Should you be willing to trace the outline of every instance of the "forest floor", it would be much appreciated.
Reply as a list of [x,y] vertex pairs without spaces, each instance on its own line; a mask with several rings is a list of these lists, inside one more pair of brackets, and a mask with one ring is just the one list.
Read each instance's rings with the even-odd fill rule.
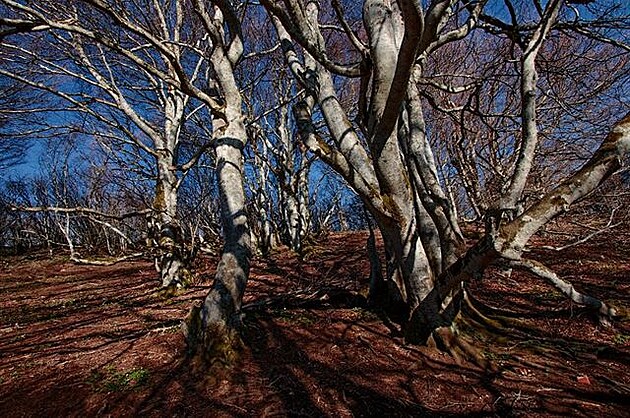
[[449,355],[429,347],[408,346],[378,315],[365,308],[364,298],[369,269],[365,249],[366,233],[338,233],[322,239],[303,260],[283,249],[266,259],[254,260],[244,306],[244,349],[239,365],[219,376],[192,374],[179,324],[194,302],[201,300],[209,289],[216,260],[210,257],[199,260],[197,284],[166,301],[156,293],[157,277],[151,263],[144,261],[124,262],[106,267],[74,265],[65,256],[42,253],[0,258],[0,417],[37,416],[264,416],[377,416],[557,416],[628,417],[630,405],[630,239],[600,235],[589,242],[560,251],[536,250],[529,255],[548,264],[579,290],[605,300],[626,314],[610,328],[601,327],[587,311],[571,304],[551,286],[537,278],[516,271],[508,279],[490,271],[483,280],[469,287],[477,299],[520,321],[496,334],[466,328],[468,339],[499,367],[499,373],[489,373],[471,364],[458,365]]

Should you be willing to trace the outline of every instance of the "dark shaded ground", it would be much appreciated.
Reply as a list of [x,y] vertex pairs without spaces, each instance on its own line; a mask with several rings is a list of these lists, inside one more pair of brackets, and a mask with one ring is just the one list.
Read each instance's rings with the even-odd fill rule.
[[[79,266],[44,255],[0,258],[0,416],[337,416],[494,416],[628,416],[630,408],[630,324],[622,319],[611,329],[600,328],[585,311],[572,305],[544,282],[516,271],[509,279],[490,273],[482,283],[471,284],[472,294],[508,317],[519,311],[524,321],[505,336],[469,331],[470,338],[502,371],[494,377],[471,365],[457,366],[451,357],[430,348],[406,346],[376,315],[360,306],[367,283],[368,267],[364,251],[365,233],[345,233],[331,236],[312,249],[304,262],[283,250],[274,254],[270,260],[255,261],[246,298],[245,339],[247,345],[240,365],[224,376],[195,377],[190,374],[179,324],[193,303],[207,293],[215,260],[204,258],[198,285],[170,300],[162,300],[155,292],[157,282],[150,262],[128,262],[109,267]],[[582,290],[600,297],[627,312],[630,307],[630,242],[615,235],[615,244],[609,236],[558,253],[551,250],[537,251],[535,257],[546,262]]]

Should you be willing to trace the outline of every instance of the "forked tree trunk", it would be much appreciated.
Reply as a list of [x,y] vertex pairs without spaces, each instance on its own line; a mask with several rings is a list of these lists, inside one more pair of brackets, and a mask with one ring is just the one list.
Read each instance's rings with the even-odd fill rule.
[[[324,143],[315,134],[311,121],[311,106],[304,104],[296,107],[295,112],[299,131],[304,144],[337,170],[354,188],[378,224],[386,248],[387,272],[382,286],[375,284],[374,289],[382,289],[384,295],[373,295],[372,300],[383,300],[402,322],[406,322],[413,311],[430,291],[434,277],[427,254],[421,240],[421,228],[429,226],[419,224],[416,214],[420,198],[412,188],[403,159],[397,131],[398,105],[391,103],[389,99],[397,69],[397,52],[402,42],[408,42],[408,38],[401,36],[404,30],[401,21],[385,2],[367,1],[364,10],[366,25],[370,30],[370,42],[374,71],[372,81],[372,90],[367,128],[369,135],[370,155],[364,149],[358,136],[338,100],[330,72],[305,52],[305,69],[295,68],[295,53],[289,48],[284,48],[287,59],[299,80],[303,73],[311,75],[311,80],[301,79],[303,86],[309,89],[318,103],[335,143],[335,148]],[[308,2],[306,9],[311,28],[317,28],[317,2]],[[285,47],[291,39],[278,18],[274,22]],[[316,33],[310,41],[314,44],[324,45],[322,34]],[[406,82],[403,89],[398,99],[405,98]]]
[[[409,336],[410,342],[424,342],[433,333],[441,328],[448,328],[452,326],[454,317],[457,313],[457,307],[450,311],[450,315],[436,314],[436,309],[443,304],[448,292],[459,291],[463,283],[481,276],[489,265],[500,259],[512,260],[517,264],[531,264],[526,261],[520,262],[522,252],[531,237],[542,227],[554,218],[568,210],[570,206],[589,194],[611,175],[620,168],[624,157],[630,150],[630,112],[612,129],[599,148],[583,167],[512,221],[504,224],[497,222],[485,236],[439,276],[436,285],[412,316],[410,323],[413,331]],[[615,312],[604,305],[605,311],[600,315],[610,315]],[[602,304],[593,304],[598,310],[602,310]],[[592,302],[584,298],[586,304]]]
[[[482,274],[488,265],[500,258],[517,258],[530,237],[543,225],[572,203],[590,192],[619,166],[619,158],[628,148],[628,119],[619,125],[585,167],[510,223],[500,223],[502,217],[497,218],[485,237],[463,254],[463,241],[452,205],[439,184],[432,155],[423,125],[419,94],[415,88],[414,71],[420,72],[422,59],[418,59],[418,51],[427,51],[440,42],[438,35],[449,12],[449,2],[432,2],[424,16],[418,15],[418,3],[406,0],[396,2],[369,0],[364,3],[363,16],[369,39],[370,73],[364,78],[362,96],[369,96],[369,106],[362,107],[368,154],[339,102],[325,55],[325,43],[318,29],[317,2],[285,4],[290,10],[287,14],[273,2],[262,0],[263,4],[274,13],[274,22],[289,66],[296,78],[316,101],[326,122],[332,141],[327,143],[318,136],[311,122],[311,106],[296,106],[296,117],[302,140],[308,148],[336,170],[356,191],[376,221],[383,237],[387,261],[387,274],[382,285],[373,282],[372,290],[379,293],[370,299],[384,301],[397,311],[408,341],[412,343],[425,343],[432,335],[447,346],[453,346],[456,333],[452,325],[459,312],[459,306],[464,298],[463,283]],[[509,195],[519,195],[531,168],[531,155],[536,146],[535,127],[525,136],[523,152]],[[524,68],[532,69],[536,50],[548,32],[561,5],[561,0],[549,2]],[[306,48],[303,64],[291,46],[291,34]],[[522,85],[523,92],[531,98],[533,84]],[[535,101],[526,101],[524,106],[530,110]],[[535,71],[525,75],[535,81]],[[469,23],[474,26],[474,15]]]
[[[404,123],[400,117],[400,110],[407,88],[410,66],[407,62],[410,54],[415,56],[415,50],[409,47],[418,29],[403,25],[400,15],[405,13],[394,4],[378,1],[366,1],[364,5],[364,21],[368,30],[369,44],[373,66],[371,95],[367,121],[368,140],[373,164],[380,189],[380,196],[387,213],[374,213],[375,204],[369,205],[381,231],[387,251],[387,271],[386,280],[395,283],[397,294],[389,295],[386,300],[394,301],[401,296],[403,310],[397,309],[404,325],[432,288],[435,277],[441,265],[440,247],[436,236],[438,225],[428,216],[427,199],[421,195],[429,192],[430,185],[420,179],[419,165],[425,158],[421,146],[423,139],[419,129]],[[411,132],[419,134],[413,136],[414,141],[408,140]],[[394,288],[390,284],[384,288],[391,292]],[[403,160],[402,155],[409,157],[407,161]]]

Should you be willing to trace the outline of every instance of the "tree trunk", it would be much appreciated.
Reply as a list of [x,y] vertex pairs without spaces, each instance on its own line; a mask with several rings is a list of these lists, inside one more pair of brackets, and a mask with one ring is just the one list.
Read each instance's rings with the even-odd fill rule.
[[562,6],[564,0],[552,0],[547,3],[545,10],[537,27],[530,39],[521,59],[521,76],[520,80],[521,104],[521,139],[518,149],[518,154],[513,174],[508,188],[502,199],[500,206],[503,209],[516,209],[518,213],[522,212],[522,197],[534,160],[538,143],[537,108],[536,103],[538,74],[536,68],[536,57]]
[[[465,295],[463,283],[481,275],[489,264],[500,258],[518,257],[531,235],[570,204],[587,194],[618,166],[620,153],[628,148],[628,140],[618,140],[619,134],[611,134],[587,166],[511,222],[505,224],[502,217],[492,218],[486,236],[465,252],[455,210],[440,184],[431,149],[425,130],[419,93],[416,85],[428,53],[452,34],[455,39],[468,33],[464,26],[444,35],[445,23],[452,11],[449,2],[431,2],[423,16],[419,14],[417,2],[372,0],[364,1],[363,19],[368,38],[369,57],[364,60],[366,73],[363,77],[361,96],[370,98],[368,106],[360,106],[360,121],[365,122],[363,139],[358,135],[338,99],[317,18],[318,2],[309,2],[305,7],[297,2],[283,2],[289,11],[285,13],[274,1],[262,0],[263,4],[275,14],[274,21],[288,65],[295,77],[317,103],[328,128],[331,140],[327,141],[317,134],[311,120],[312,106],[297,103],[295,113],[302,142],[314,153],[338,172],[353,188],[375,219],[383,237],[388,271],[382,283],[375,277],[370,300],[384,302],[389,311],[397,314],[409,343],[426,343],[431,336],[448,348],[457,346],[469,355],[475,356],[474,350],[457,340],[454,323]],[[541,23],[536,27],[523,63],[526,81],[521,87],[524,93],[523,118],[528,125],[506,202],[510,207],[514,196],[520,197],[530,171],[537,140],[535,128],[535,55],[554,21],[563,0],[551,0],[547,5]],[[289,32],[305,49],[303,66],[293,47]],[[614,132],[628,130],[626,120]],[[475,26],[475,15],[471,11],[470,26]]]
[[155,258],[156,269],[160,276],[161,286],[168,292],[188,284],[190,274],[188,269],[190,261],[187,256],[182,231],[177,218],[177,211],[179,180],[175,171],[178,161],[178,153],[180,129],[184,110],[184,96],[172,88],[168,88],[164,98],[164,111],[165,115],[163,135],[154,137],[156,151],[155,154],[157,170],[156,190],[153,207],[156,213],[149,220],[149,237],[156,251]]
[[300,164],[296,174],[297,178],[295,187],[298,204],[298,216],[299,223],[298,234],[300,242],[301,248],[308,235],[311,227],[311,216],[309,206],[309,182],[310,162],[307,158],[306,153],[302,150],[300,150]]
[[256,225],[255,232],[252,231],[252,244],[252,248],[264,257],[268,256],[273,247],[273,232],[270,209],[269,189],[268,185],[269,179],[269,169],[267,164],[268,158],[268,147],[264,143],[261,151],[262,157],[256,152],[254,156],[254,162],[258,172],[258,175],[255,183],[258,189],[255,193],[254,199],[256,214]]
[[184,244],[181,229],[177,221],[177,178],[171,168],[173,164],[171,157],[167,152],[161,152],[158,161],[158,175],[154,205],[155,214],[150,217],[149,234],[156,251],[155,260],[156,269],[160,276],[160,280],[162,288],[178,288],[186,285],[189,273],[187,267]]
[[[280,145],[278,175],[281,213],[282,217],[283,243],[297,253],[301,253],[303,249],[303,242],[307,235],[310,227],[310,215],[308,205],[308,185],[309,163],[304,152],[294,146],[293,140],[288,125],[288,107],[281,107],[278,125],[278,130],[280,134]],[[310,107],[313,103],[303,102],[302,106]],[[297,135],[302,135],[299,131]]]
[[225,99],[225,118],[214,118],[213,126],[217,164],[217,175],[221,202],[222,224],[225,243],[213,285],[202,305],[192,309],[183,326],[189,348],[203,359],[212,362],[216,361],[228,364],[233,363],[238,355],[240,318],[240,310],[249,272],[251,252],[251,238],[245,208],[244,175],[243,170],[243,152],[247,139],[242,110],[242,101],[233,71],[233,63],[228,57],[223,47],[217,45],[211,57],[218,83]]

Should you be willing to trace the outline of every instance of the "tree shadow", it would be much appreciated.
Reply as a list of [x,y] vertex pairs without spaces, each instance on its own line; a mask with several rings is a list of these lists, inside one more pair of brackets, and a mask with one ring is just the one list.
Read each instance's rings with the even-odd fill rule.
[[[296,345],[288,335],[286,330],[276,325],[273,320],[255,319],[247,327],[246,340],[251,350],[253,359],[271,383],[272,391],[280,397],[283,407],[281,414],[291,416],[331,416],[348,412],[354,416],[389,416],[393,417],[426,416],[438,416],[435,412],[429,410],[420,404],[406,401],[392,396],[388,396],[356,382],[344,372],[314,358]],[[329,409],[330,405],[336,405],[337,410]],[[456,416],[443,414],[442,416]],[[315,401],[319,397],[320,402]]]

